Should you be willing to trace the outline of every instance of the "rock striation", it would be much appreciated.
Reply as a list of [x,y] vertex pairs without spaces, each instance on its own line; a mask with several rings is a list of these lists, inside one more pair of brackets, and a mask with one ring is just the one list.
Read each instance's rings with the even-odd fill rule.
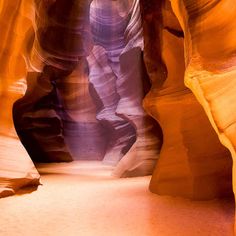
[[14,128],[12,116],[12,111],[13,103],[18,99],[23,96],[26,86],[24,76],[27,70],[24,57],[27,53],[27,48],[24,42],[29,39],[32,32],[33,32],[32,23],[33,16],[31,6],[32,2],[30,1],[18,0],[13,2],[5,1],[0,1],[0,27],[1,31],[0,44],[0,60],[1,64],[0,71],[0,105],[1,109],[0,116],[0,198],[11,195],[21,188],[32,185],[37,187],[39,184],[39,175],[26,151],[25,151],[16,135]]
[[234,134],[236,117],[235,106],[235,25],[236,3],[232,0],[204,0],[198,1],[188,0],[122,0],[118,1],[102,0],[75,1],[71,0],[17,0],[12,3],[6,0],[0,0],[0,106],[3,112],[0,113],[0,197],[12,194],[23,186],[39,184],[39,175],[29,157],[20,144],[19,138],[34,162],[67,162],[75,160],[102,160],[104,164],[114,165],[113,175],[120,177],[127,177],[153,174],[150,185],[150,191],[163,195],[179,196],[195,199],[211,199],[232,194],[232,185],[235,192],[235,169],[234,164],[236,143]]
[[[17,132],[25,147],[34,161],[41,162],[68,161],[72,161],[73,157],[66,143],[64,134],[70,132],[64,132],[64,125],[67,127],[70,120],[65,119],[68,112],[62,116],[63,110],[63,104],[68,111],[67,99],[64,92],[68,88],[69,80],[62,90],[62,84],[69,76],[73,76],[73,72],[78,68],[82,69],[81,76],[78,77],[78,84],[83,75],[84,68],[78,64],[83,64],[84,59],[89,53],[91,46],[89,20],[89,1],[85,1],[87,2],[58,0],[59,1],[35,1],[35,29],[36,33],[34,42],[29,59],[29,72],[27,78],[28,84],[28,88],[25,96],[14,104],[14,119]],[[62,122],[64,117],[66,122]]]
[[150,185],[150,191],[163,195],[181,196],[193,199],[210,199],[232,194],[231,180],[232,166],[232,162],[229,151],[221,145],[203,109],[193,94],[184,84],[184,77],[186,72],[186,68],[184,51],[186,51],[186,36],[173,12],[169,1],[150,2],[142,1],[145,47],[144,49],[147,68],[152,84],[151,90],[144,99],[144,105],[148,113],[158,121],[163,131],[163,144],[158,162],[152,177]]
[[[27,3],[26,13],[30,13],[27,28],[22,34],[22,39],[19,43],[24,50],[20,48],[15,54],[19,58],[19,53],[23,52],[23,63],[21,75],[25,82],[26,91],[21,92],[23,96],[14,103],[13,108],[14,124],[18,135],[24,146],[34,162],[55,162],[79,160],[103,160],[103,164],[110,164],[116,167],[113,175],[125,177],[151,174],[158,158],[162,140],[161,135],[161,130],[145,112],[142,107],[142,100],[145,94],[146,75],[143,60],[143,39],[139,1],[135,0],[125,1],[69,1],[62,0],[40,1],[35,0]],[[20,1],[20,7],[24,6],[24,1]],[[16,16],[21,13],[15,11]],[[4,71],[4,76],[8,71]]]
[[94,0],[91,5],[90,10],[90,17],[91,29],[94,41],[93,53],[87,58],[90,65],[90,80],[94,87],[102,103],[102,106],[97,115],[97,119],[110,131],[110,142],[103,162],[117,165],[113,174],[120,177],[124,177],[151,174],[158,158],[159,151],[161,143],[161,131],[156,132],[157,137],[152,133],[153,123],[142,108],[142,101],[144,94],[142,80],[144,76],[142,55],[143,45],[143,39],[139,1],[108,1]]
[[[192,1],[171,1],[173,9],[178,19],[185,34],[185,45],[186,62],[185,83],[192,91],[204,109],[209,119],[221,142],[230,150],[234,162],[235,159],[235,137],[234,132],[235,128],[235,88],[234,84],[235,74],[235,53],[236,41],[235,36],[236,32],[235,28],[236,22],[234,16],[236,12],[236,5],[234,1],[202,1],[197,3]],[[233,164],[233,183],[235,182],[235,168]],[[233,188],[235,192],[235,185],[233,184]]]
[[63,123],[63,134],[67,145],[73,159],[74,160],[103,160],[107,146],[108,134],[104,128],[96,119],[96,112],[99,106],[99,100],[97,106],[92,99],[98,95],[94,91],[93,85],[89,82],[88,73],[89,68],[87,60],[83,58],[79,63],[71,75],[57,82],[58,95],[60,102],[60,109],[57,109]]

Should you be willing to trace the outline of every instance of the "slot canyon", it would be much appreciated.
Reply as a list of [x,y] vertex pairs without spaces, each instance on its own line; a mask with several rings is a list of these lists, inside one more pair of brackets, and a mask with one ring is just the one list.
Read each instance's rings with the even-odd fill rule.
[[236,235],[235,213],[236,171],[235,167],[236,151],[236,86],[233,81],[236,76],[236,0],[39,0],[0,0],[0,210],[0,235],[9,236],[22,235],[26,236],[35,235],[130,236],[174,236],[229,236]]

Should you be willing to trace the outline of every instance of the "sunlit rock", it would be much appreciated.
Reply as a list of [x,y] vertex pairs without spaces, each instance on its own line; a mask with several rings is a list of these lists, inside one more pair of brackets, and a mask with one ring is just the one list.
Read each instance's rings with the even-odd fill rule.
[[104,153],[104,157],[103,162],[109,164],[116,165],[121,159],[134,142],[136,138],[136,133],[134,127],[128,122],[121,117],[116,114],[116,109],[120,98],[117,92],[116,83],[117,78],[110,65],[109,64],[107,55],[106,51],[103,47],[96,45],[88,58],[90,74],[89,72],[89,79],[94,88],[93,99],[96,105],[97,109],[97,113],[96,118],[101,124],[104,128],[107,139],[107,143],[106,152]]
[[[36,34],[34,43],[29,58],[29,72],[27,77],[28,89],[24,97],[16,102],[14,106],[14,117],[16,129],[20,138],[33,160],[39,162],[66,161],[72,161],[73,157],[65,141],[64,133],[64,127],[65,123],[62,118],[67,119],[60,114],[62,103],[68,108],[68,104],[66,104],[64,94],[61,94],[63,101],[60,101],[60,86],[73,72],[90,51],[91,47],[89,20],[89,2],[79,2],[59,0],[59,1],[35,1],[36,29]],[[83,73],[84,67],[81,67]],[[77,78],[79,83],[80,77]],[[33,74],[30,70],[34,71]]]
[[37,186],[39,183],[39,175],[26,151],[25,151],[16,134],[13,123],[12,112],[13,103],[18,99],[23,96],[26,88],[26,84],[24,79],[27,69],[24,57],[27,53],[26,41],[28,41],[33,31],[32,25],[33,17],[32,1],[26,1],[25,0],[12,2],[6,1],[0,1],[0,27],[1,31],[0,44],[0,60],[1,64],[0,71],[0,106],[1,110],[0,115],[0,191],[0,197],[3,197],[14,194],[20,188],[32,185]]
[[169,2],[163,2],[148,5],[143,0],[144,29],[145,45],[145,59],[147,67],[152,83],[151,89],[144,101],[144,105],[149,114],[153,116],[159,122],[163,132],[163,140],[164,140],[159,159],[150,184],[150,188],[152,192],[164,195],[182,196],[194,199],[208,199],[228,195],[232,193],[231,180],[231,173],[232,163],[229,152],[220,143],[202,108],[190,90],[184,86],[185,63],[184,56],[184,35],[178,22],[172,11]]
[[[0,104],[1,110],[0,117],[1,151],[0,162],[1,170],[0,175],[2,196],[12,194],[20,187],[31,184],[38,185],[39,176],[27,154],[20,144],[13,126],[13,119],[19,137],[34,162],[50,162],[71,161],[77,159],[100,160],[115,167],[113,174],[119,177],[126,177],[152,174],[156,164],[150,186],[151,191],[158,194],[188,197],[194,199],[208,199],[231,194],[232,185],[231,178],[232,159],[229,152],[220,144],[219,139],[229,150],[235,159],[235,88],[234,84],[235,70],[235,22],[236,6],[233,0],[221,1],[194,1],[176,0],[166,1],[142,0],[140,6],[138,0],[120,1],[101,0],[85,1],[59,0],[17,0],[12,3],[5,0],[0,0],[0,64]],[[162,142],[162,132],[164,142],[160,153]],[[155,126],[152,117],[157,121]],[[9,151],[12,146],[16,147]]]
[[[142,80],[144,74],[142,56],[143,42],[139,1],[102,1],[97,0],[92,2],[90,12],[91,28],[95,45],[91,54],[88,59],[90,66],[90,80],[94,87],[102,103],[102,107],[97,115],[97,117],[110,133],[110,141],[104,160],[105,163],[117,164],[113,174],[117,176],[125,177],[151,174],[158,158],[159,151],[161,143],[160,139],[153,135],[153,126],[152,119],[148,118],[142,107],[142,101],[144,94]],[[160,130],[155,134],[160,137]]]
[[0,198],[8,196],[14,194],[18,190],[22,188],[22,187],[35,186],[35,187],[39,185],[39,175],[33,163],[25,150],[20,142],[17,138],[13,138],[6,135],[0,135]]
[[65,141],[72,156],[73,160],[102,160],[104,157],[107,145],[107,131],[96,119],[96,113],[99,102],[97,107],[96,105],[93,100],[97,100],[96,94],[88,78],[88,73],[89,67],[86,59],[80,61],[71,75],[57,82],[57,89],[60,102],[60,108],[56,108],[63,122],[63,134],[65,138]]
[[[235,58],[236,38],[236,22],[235,18],[236,10],[236,6],[235,1],[231,0],[221,1],[202,1],[198,2],[188,1],[179,1],[173,0],[171,3],[174,11],[185,33],[185,54],[186,62],[185,83],[193,92],[204,109],[213,127],[217,133],[220,140],[230,151],[234,161],[235,157],[235,129],[236,111],[235,94],[236,87],[234,83],[236,73],[235,70],[236,62]],[[235,172],[233,168],[233,176]]]

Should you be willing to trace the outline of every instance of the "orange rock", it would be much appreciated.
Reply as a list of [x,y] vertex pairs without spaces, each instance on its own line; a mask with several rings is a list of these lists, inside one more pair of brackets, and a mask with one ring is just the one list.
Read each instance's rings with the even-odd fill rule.
[[13,2],[5,1],[1,1],[0,6],[0,27],[1,31],[0,46],[0,99],[0,106],[1,110],[0,115],[0,185],[0,197],[4,197],[13,194],[22,187],[32,185],[37,186],[39,183],[39,175],[30,158],[17,137],[14,128],[12,116],[12,111],[13,103],[24,94],[26,85],[24,79],[27,71],[26,64],[24,57],[27,53],[26,42],[29,39],[32,32],[32,1],[18,0]]
[[186,64],[185,83],[193,92],[204,109],[208,117],[222,144],[226,146],[230,151],[233,159],[233,189],[235,194],[236,188],[235,181],[236,175],[235,164],[236,152],[235,154],[236,143],[235,132],[236,110],[236,88],[235,83],[236,69],[236,59],[235,55],[236,43],[236,22],[235,18],[236,10],[236,4],[234,0],[212,1],[203,0],[199,1],[172,0],[171,3],[174,11],[185,33],[185,50]]
[[[150,184],[150,188],[152,192],[164,195],[182,196],[194,199],[208,199],[228,195],[232,193],[231,180],[231,173],[232,163],[229,152],[221,145],[202,108],[190,90],[184,86],[184,75],[185,71],[184,54],[184,41],[183,34],[177,20],[171,10],[167,3],[159,6],[159,11],[150,23],[144,18],[144,22],[145,26],[144,31],[146,46],[145,50],[147,66],[152,82],[152,87],[149,93],[144,100],[144,105],[146,109],[160,124],[163,132],[163,144],[158,162]],[[149,38],[152,31],[149,32],[151,23],[155,24],[156,41],[149,42]],[[159,48],[156,55],[152,55],[153,44],[158,44]],[[151,65],[156,62],[156,71],[152,71]],[[159,21],[154,20],[159,17]]]

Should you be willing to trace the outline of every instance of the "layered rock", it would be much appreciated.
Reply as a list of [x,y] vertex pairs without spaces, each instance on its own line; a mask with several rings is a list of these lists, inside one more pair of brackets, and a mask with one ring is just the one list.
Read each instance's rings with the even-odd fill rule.
[[20,188],[32,185],[37,186],[39,183],[39,175],[26,151],[25,151],[16,135],[14,128],[12,117],[12,108],[14,101],[22,97],[25,91],[25,82],[24,78],[27,70],[26,63],[24,57],[27,53],[26,41],[31,37],[33,31],[32,24],[33,18],[32,1],[19,0],[14,2],[4,1],[0,1],[0,27],[1,31],[0,46],[0,61],[1,65],[0,70],[0,108],[1,106],[0,118],[0,197],[3,197],[14,194]]
[[[152,118],[150,118],[142,108],[142,101],[144,94],[142,80],[143,72],[142,74],[143,64],[140,48],[136,47],[122,54],[120,58],[121,64],[121,78],[118,82],[118,91],[121,98],[118,104],[116,111],[117,113],[129,121],[133,124],[137,132],[136,137],[137,137],[135,142],[131,148],[121,160],[118,164],[114,172],[114,175],[126,177],[152,174],[154,168],[159,157],[159,151],[162,144],[162,133],[158,125],[154,126]],[[128,65],[132,61],[132,64]]]
[[[35,1],[36,21],[36,34],[34,43],[29,62],[32,72],[28,72],[28,89],[25,96],[14,104],[14,116],[15,124],[18,134],[32,159],[39,162],[62,161],[72,161],[73,159],[65,141],[64,132],[64,124],[60,112],[62,111],[61,107],[60,92],[58,88],[71,75],[78,67],[79,62],[87,56],[90,50],[91,46],[89,23],[89,6],[90,2],[82,2],[60,0],[56,1]],[[65,99],[62,94],[62,99],[65,105]]]
[[96,92],[97,96],[93,96],[94,102],[98,110],[96,117],[106,131],[107,139],[108,141],[105,153],[104,154],[103,162],[107,164],[116,165],[133,144],[136,138],[135,134],[136,134],[134,127],[128,122],[121,117],[116,114],[116,109],[120,98],[117,92],[116,86],[116,82],[117,78],[108,62],[107,54],[104,48],[100,46],[96,45],[93,49],[92,53],[89,55],[88,59],[90,71],[89,78]]
[[[98,0],[92,2],[90,9],[90,21],[92,33],[94,41],[94,47],[92,52],[88,59],[90,67],[90,80],[93,85],[102,103],[96,118],[101,122],[109,134],[109,141],[104,159],[104,163],[116,165],[133,144],[136,138],[136,132],[133,126],[123,118],[117,115],[116,112],[117,105],[120,99],[116,86],[117,81],[120,76],[120,66],[119,57],[124,47],[124,33],[130,18],[130,2],[124,9],[125,1],[118,2],[104,1]],[[122,16],[122,11],[124,11]]]
[[1,27],[0,50],[0,62],[1,60],[0,75],[1,79],[0,80],[0,103],[1,109],[5,112],[1,112],[0,115],[1,123],[5,123],[0,128],[0,133],[7,134],[11,133],[15,137],[15,132],[13,128],[12,116],[12,105],[14,102],[16,100],[24,94],[25,86],[25,82],[24,80],[27,69],[25,58],[27,52],[27,48],[26,44],[33,33],[32,22],[34,18],[34,13],[32,8],[32,1],[26,1],[18,0],[13,3],[10,3],[6,1],[1,1],[0,8],[0,23]]
[[[55,0],[44,1],[18,0],[13,3],[0,0],[0,24],[1,28],[0,49],[0,106],[5,112],[0,112],[2,152],[0,157],[1,167],[0,178],[1,192],[7,195],[28,184],[38,184],[39,176],[31,161],[21,147],[14,131],[11,111],[14,101],[20,98],[13,106],[14,121],[18,134],[26,149],[34,161],[46,162],[53,161],[71,161],[75,159],[104,159],[105,163],[117,165],[113,175],[125,177],[151,174],[158,158],[161,144],[161,132],[159,126],[154,130],[153,120],[146,114],[142,107],[142,100],[144,95],[145,69],[143,63],[143,52],[142,26],[144,30],[145,45],[144,50],[146,68],[152,83],[151,89],[144,101],[144,105],[149,114],[160,123],[164,136],[164,141],[159,160],[150,185],[151,190],[156,193],[183,196],[195,199],[206,199],[231,194],[231,173],[232,163],[229,152],[220,144],[209,122],[210,121],[221,141],[231,152],[235,158],[234,122],[235,118],[234,106],[235,43],[235,4],[233,0],[223,1],[187,1],[183,0],[159,1],[141,1],[143,25],[141,25],[139,0],[120,1],[100,0],[89,1]],[[184,75],[186,84],[197,97],[197,101],[190,90],[184,86]],[[8,151],[13,144],[15,152]],[[24,96],[26,85],[25,78],[27,78],[27,90]],[[198,101],[204,107],[206,116]],[[173,14],[170,3],[177,18]],[[227,12],[221,17],[222,12]]]
[[235,55],[236,41],[235,36],[236,32],[235,28],[236,24],[235,16],[236,12],[236,5],[235,1],[230,0],[228,1],[203,1],[199,2],[187,1],[171,1],[173,9],[185,33],[186,57],[186,64],[185,83],[193,92],[205,111],[222,144],[226,146],[230,151],[233,159],[233,188],[234,194],[236,190],[235,180],[236,176],[235,163],[234,164],[236,155],[235,150],[236,145],[235,138],[235,120],[236,122],[235,103],[236,99],[235,95],[236,89],[235,83],[236,69]]
[[19,140],[20,139],[10,137],[6,135],[0,135],[0,198],[15,194],[18,190],[24,187],[35,186],[31,190],[35,189],[39,184],[39,179],[40,177],[32,161],[23,147]]
[[[143,71],[142,51],[143,45],[139,6],[139,1],[93,1],[90,9],[90,1],[68,1],[62,0],[40,1],[36,0],[27,5],[30,10],[32,19],[29,23],[25,41],[20,43],[24,48],[25,55],[23,76],[27,83],[27,90],[24,96],[15,103],[13,109],[14,123],[19,137],[33,160],[37,162],[71,161],[75,159],[93,159],[100,160],[104,158],[104,162],[116,165],[122,160],[115,172],[116,176],[142,175],[151,173],[157,160],[161,141],[152,134],[153,126],[152,120],[146,114],[141,107],[142,99],[144,94],[142,81],[144,76]],[[132,80],[135,86],[130,86]],[[21,50],[17,50],[17,56]],[[156,135],[160,135],[159,129]],[[130,71],[127,69],[128,62]]]
[[103,160],[107,146],[107,142],[108,136],[107,132],[101,124],[96,119],[96,112],[99,107],[99,99],[95,105],[93,99],[97,98],[94,89],[88,80],[88,72],[89,68],[86,59],[80,61],[76,68],[72,73],[72,74],[64,79],[57,82],[58,96],[61,104],[60,109],[57,109],[63,122],[63,134],[65,138],[65,141],[74,160]]
[[[93,84],[102,103],[102,107],[97,115],[97,117],[110,132],[111,141],[108,145],[108,149],[104,158],[104,163],[118,164],[114,171],[114,175],[124,177],[151,174],[157,160],[161,141],[156,136],[152,134],[153,125],[152,120],[148,118],[142,107],[142,99],[144,94],[142,81],[143,73],[142,50],[143,46],[142,31],[139,7],[139,1],[104,1],[98,0],[92,2],[90,13],[91,27],[95,45],[92,53],[88,59],[90,66],[90,80]],[[156,134],[160,136],[160,131]]]
[[[144,101],[144,105],[149,114],[159,122],[163,131],[163,138],[164,140],[159,159],[151,180],[150,187],[152,192],[164,195],[184,196],[193,199],[208,199],[228,195],[232,193],[231,180],[231,172],[232,164],[229,152],[221,145],[202,108],[192,93],[184,85],[185,64],[184,55],[184,41],[186,39],[168,1],[150,2],[142,1],[142,6],[145,42],[145,60],[152,85],[151,89]],[[186,51],[189,47],[185,43]]]
[[[236,12],[236,6],[235,1],[203,1],[199,2],[189,1],[171,1],[173,9],[181,25],[185,34],[185,53],[186,63],[185,82],[188,87],[192,90],[199,102],[203,107],[210,121],[220,140],[230,151],[234,162],[235,159],[235,122],[236,118],[235,107],[235,92],[236,88],[234,85],[236,70],[235,55],[236,41],[235,36],[236,32],[235,28],[236,24],[235,16]],[[233,188],[235,192],[235,166],[233,165]]]

